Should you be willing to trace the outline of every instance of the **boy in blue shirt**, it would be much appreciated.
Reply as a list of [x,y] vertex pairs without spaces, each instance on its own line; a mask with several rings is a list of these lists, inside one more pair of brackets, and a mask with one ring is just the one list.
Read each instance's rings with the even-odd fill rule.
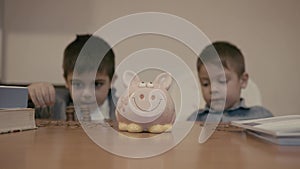
[[[200,81],[202,94],[206,104],[205,108],[195,112],[187,119],[190,120],[205,121],[210,109],[212,113],[214,112],[219,112],[223,111],[221,122],[228,122],[236,120],[240,120],[262,118],[274,116],[268,110],[260,106],[246,107],[244,98],[241,98],[241,90],[246,88],[249,77],[248,73],[245,70],[245,64],[244,57],[240,50],[235,46],[227,42],[218,41],[208,46],[203,50],[198,58],[197,63],[198,76]],[[226,76],[224,77],[223,71],[217,63],[216,56],[218,54]]]
[[[65,48],[63,60],[63,76],[65,80],[65,84],[74,103],[79,106],[88,108],[91,112],[91,118],[95,120],[99,120],[100,116],[97,110],[101,112],[106,119],[115,119],[115,107],[113,101],[114,93],[111,88],[111,85],[115,68],[115,55],[110,45],[100,38],[92,35],[86,34],[88,35],[77,35],[76,39]],[[42,82],[40,83],[34,83],[28,86],[29,94],[32,101],[36,107],[54,106],[54,110],[61,100],[60,96],[56,93],[54,87],[51,83]],[[63,109],[63,115],[55,118],[65,118],[64,111]],[[101,61],[99,65],[95,63]],[[64,96],[64,101],[68,98]],[[98,59],[103,56],[102,60]]]

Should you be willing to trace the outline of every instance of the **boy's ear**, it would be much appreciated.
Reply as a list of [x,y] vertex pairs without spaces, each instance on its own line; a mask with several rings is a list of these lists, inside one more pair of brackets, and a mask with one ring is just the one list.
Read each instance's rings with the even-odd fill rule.
[[240,78],[241,88],[244,89],[246,88],[248,83],[249,77],[248,73],[244,72]]

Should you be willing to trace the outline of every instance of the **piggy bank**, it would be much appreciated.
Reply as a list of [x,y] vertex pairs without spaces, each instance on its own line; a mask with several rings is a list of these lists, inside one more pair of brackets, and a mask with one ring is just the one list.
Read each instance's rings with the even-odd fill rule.
[[123,75],[123,80],[127,88],[125,92],[121,95],[118,101],[116,109],[116,116],[118,124],[118,129],[122,131],[135,132],[143,132],[160,133],[164,132],[171,131],[174,122],[176,117],[175,108],[174,103],[168,91],[169,88],[172,82],[172,77],[167,73],[162,73],[157,76],[153,82],[145,82],[141,81],[137,74],[130,72],[125,72]]

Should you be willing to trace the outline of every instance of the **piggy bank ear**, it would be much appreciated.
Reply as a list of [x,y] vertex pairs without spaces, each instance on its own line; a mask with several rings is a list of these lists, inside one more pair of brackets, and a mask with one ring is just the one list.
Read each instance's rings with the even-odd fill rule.
[[154,86],[156,86],[160,88],[165,88],[167,91],[171,85],[172,81],[172,76],[171,78],[170,74],[166,73],[162,73],[160,74],[155,78],[154,83],[153,81]]
[[131,85],[135,85],[133,84],[139,85],[137,84],[141,81],[140,80],[136,73],[132,71],[126,71],[123,75],[123,80],[126,87],[130,86]]

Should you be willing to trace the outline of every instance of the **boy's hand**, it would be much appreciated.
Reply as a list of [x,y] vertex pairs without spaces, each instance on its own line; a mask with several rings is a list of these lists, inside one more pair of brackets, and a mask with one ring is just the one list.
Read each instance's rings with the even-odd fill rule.
[[28,90],[29,96],[36,107],[40,107],[53,106],[55,102],[55,90],[54,86],[50,83],[44,82],[40,82],[38,83],[34,83],[28,86]]

